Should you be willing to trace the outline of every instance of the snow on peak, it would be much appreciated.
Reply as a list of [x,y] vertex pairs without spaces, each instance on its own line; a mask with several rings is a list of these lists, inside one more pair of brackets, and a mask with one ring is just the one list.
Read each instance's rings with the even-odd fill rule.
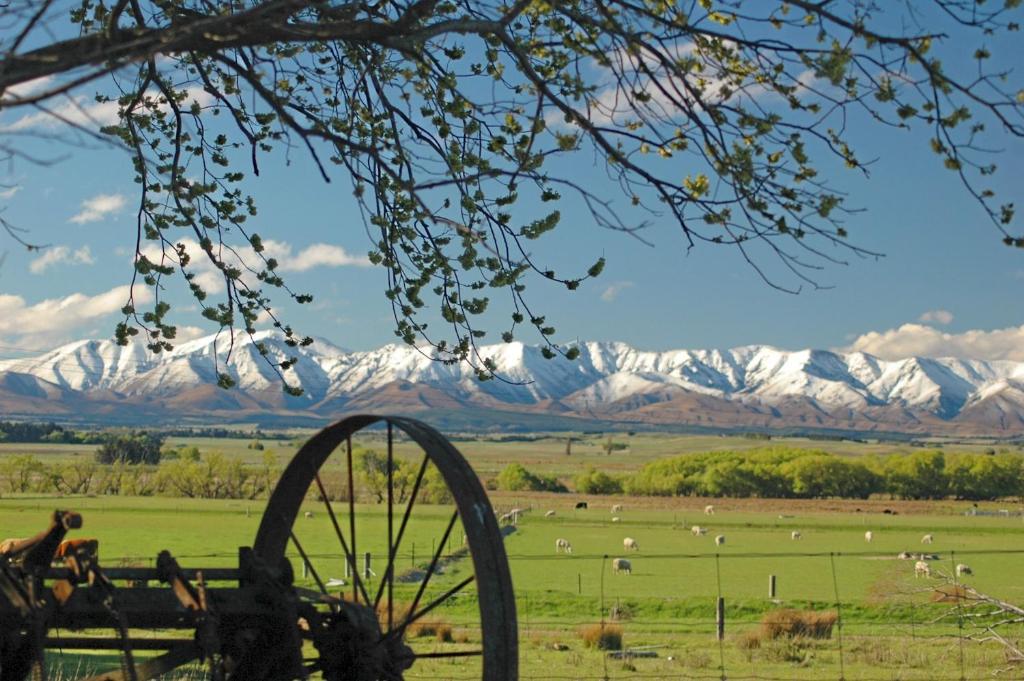
[[[562,401],[591,408],[632,397],[684,391],[728,399],[777,403],[806,398],[825,408],[859,409],[869,406],[890,405],[926,411],[950,419],[967,405],[1008,390],[1018,390],[1024,379],[1024,364],[956,359],[913,358],[889,362],[861,352],[847,353],[808,349],[792,352],[762,345],[710,350],[642,351],[620,342],[576,342],[581,355],[574,361],[544,358],[541,348],[517,342],[480,347],[481,356],[493,360],[502,380],[479,382],[470,366],[437,362],[428,348],[392,344],[372,351],[348,352],[321,338],[306,347],[289,345],[281,331],[261,331],[253,335],[220,333],[182,343],[170,352],[153,354],[140,341],[121,346],[111,341],[76,341],[32,358],[0,360],[0,371],[25,374],[78,391],[108,390],[127,395],[168,395],[217,382],[217,373],[227,373],[245,393],[280,393],[282,379],[306,392],[301,402],[312,405],[322,400],[351,398],[395,383],[422,385],[462,398],[523,405]],[[294,367],[283,371],[279,364],[298,357]]]

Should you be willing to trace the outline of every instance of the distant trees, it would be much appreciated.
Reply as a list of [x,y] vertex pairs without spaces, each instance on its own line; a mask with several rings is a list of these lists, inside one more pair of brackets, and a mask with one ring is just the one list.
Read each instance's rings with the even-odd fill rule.
[[163,435],[142,431],[130,433],[110,435],[97,451],[95,456],[97,463],[106,464],[120,463],[131,464],[147,464],[154,465],[159,463],[164,439]]
[[574,485],[577,492],[588,494],[614,494],[621,493],[623,489],[621,480],[613,477],[603,471],[591,467],[578,475],[574,479]]
[[[963,453],[947,455],[939,451],[921,451],[884,457],[841,457],[821,451],[780,448],[764,448],[740,452],[726,451],[687,455],[650,462],[622,481],[622,491],[633,495],[804,498],[866,498],[874,493],[908,499],[935,499],[951,497],[969,500],[987,500],[1024,495],[1024,456],[1008,453],[997,455]],[[577,490],[586,493],[606,493],[590,481],[595,473],[577,477]]]
[[556,476],[545,476],[534,474],[518,463],[511,463],[504,468],[495,479],[499,489],[507,491],[534,491],[567,492],[567,487],[558,481]]
[[88,431],[80,432],[69,430],[52,422],[41,423],[25,422],[0,421],[0,441],[15,443],[39,443],[37,442],[76,444],[92,444],[102,442],[105,436],[101,433]]
[[[388,464],[387,457],[372,449],[363,449],[354,451],[356,471],[363,485],[363,489],[377,503],[383,503],[387,500],[388,488]],[[397,503],[405,503],[412,491],[419,469],[402,458],[393,458],[391,478],[393,500]],[[429,466],[425,472],[417,496],[418,503],[448,503],[451,499],[451,494],[440,473],[434,466]]]

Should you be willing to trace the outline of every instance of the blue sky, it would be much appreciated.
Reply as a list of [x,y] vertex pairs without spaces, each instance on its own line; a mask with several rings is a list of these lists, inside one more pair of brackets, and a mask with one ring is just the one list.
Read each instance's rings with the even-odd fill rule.
[[[539,280],[531,283],[533,305],[558,329],[557,340],[621,340],[644,349],[723,347],[762,343],[790,349],[860,347],[882,355],[963,354],[1024,360],[1024,250],[1004,247],[995,228],[927,146],[927,130],[877,130],[855,121],[860,158],[879,158],[866,179],[848,171],[832,170],[834,183],[849,192],[848,205],[866,210],[846,220],[852,241],[885,257],[864,259],[847,254],[849,266],[828,266],[817,278],[832,288],[789,294],[768,287],[733,249],[701,245],[689,252],[678,230],[667,219],[655,217],[644,235],[655,247],[595,226],[589,215],[573,202],[566,204],[562,227],[536,244],[536,255],[562,273],[583,272],[599,255],[608,258],[604,274],[572,293]],[[36,352],[75,338],[111,338],[124,286],[130,281],[136,196],[126,155],[98,145],[88,149],[37,140],[28,142],[34,153],[54,160],[44,166],[15,159],[0,170],[0,201],[7,221],[27,230],[26,239],[52,245],[41,253],[27,253],[12,240],[0,236],[0,251],[7,254],[0,271],[0,357]],[[281,315],[301,333],[323,336],[348,349],[369,349],[395,340],[390,306],[383,295],[385,273],[363,262],[370,244],[342,174],[326,185],[302,152],[294,152],[289,164],[280,153],[263,159],[261,177],[247,181],[260,206],[255,231],[278,244],[291,286],[317,296],[312,306],[282,302]],[[1019,141],[994,137],[1005,149],[994,185],[1003,199],[1023,205],[1024,156]],[[199,317],[178,276],[167,284],[185,334],[215,331]],[[585,151],[572,169],[580,181],[597,187],[606,180]],[[495,341],[503,326],[492,318],[488,340]],[[19,117],[8,112],[0,120],[10,126]],[[22,132],[47,132],[45,127],[25,125]],[[616,206],[627,211],[625,198],[616,198]],[[519,339],[537,342],[526,332]]]

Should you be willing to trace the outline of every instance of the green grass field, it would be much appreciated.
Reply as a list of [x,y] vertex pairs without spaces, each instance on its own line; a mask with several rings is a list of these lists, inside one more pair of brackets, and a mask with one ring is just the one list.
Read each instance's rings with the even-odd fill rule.
[[[533,508],[506,539],[518,609],[522,679],[737,678],[794,679],[959,679],[1024,677],[1024,668],[1008,660],[1001,645],[961,639],[975,631],[954,604],[932,602],[934,590],[957,563],[968,563],[975,573],[964,581],[980,591],[1022,605],[1024,599],[1024,520],[1018,515],[966,516],[970,502],[715,500],[716,514],[704,516],[702,499],[588,497],[590,509],[574,510],[579,494],[495,493],[491,501],[502,512],[516,506]],[[76,535],[99,538],[102,564],[151,564],[159,549],[169,549],[184,567],[234,566],[239,546],[252,545],[266,501],[202,500],[156,497],[74,497],[8,495],[0,498],[0,536],[24,536],[42,529],[54,507],[81,511],[86,525]],[[455,443],[483,478],[492,477],[514,460],[535,472],[569,478],[588,465],[612,472],[632,471],[652,459],[689,452],[764,446],[765,442],[738,437],[689,436],[613,434],[628,447],[606,454],[607,435],[577,437],[567,458],[563,434],[521,443],[456,437]],[[843,624],[828,640],[767,641],[754,649],[744,642],[768,611],[782,607],[835,611],[838,600]],[[308,500],[294,530],[323,579],[344,577],[346,567],[322,503]],[[428,563],[452,511],[446,507],[418,505],[396,562],[398,574]],[[438,608],[436,618],[454,626],[456,643],[419,640],[417,650],[462,650],[480,637],[475,601],[470,594]],[[387,549],[386,511],[380,504],[357,504],[357,553],[371,552],[373,569],[381,576]],[[603,619],[622,628],[626,647],[654,650],[658,657],[620,661],[584,645],[578,631]],[[905,451],[901,445],[778,438],[772,444],[820,449],[851,456]],[[406,674],[407,679],[479,678],[473,659],[423,661]],[[0,454],[30,453],[49,463],[92,456],[93,446],[16,444],[0,444]],[[249,440],[170,438],[168,446],[189,445],[259,463],[264,452],[248,449]],[[425,603],[469,574],[469,560],[455,560],[429,583]],[[897,560],[899,551],[938,553],[932,579],[914,578],[914,560]],[[721,594],[726,603],[726,640],[715,640],[715,599]],[[295,441],[263,442],[284,463],[296,450]],[[68,656],[53,661],[71,669],[105,658]],[[303,577],[298,552],[288,549],[301,585],[314,588],[312,576]],[[612,574],[611,560],[628,556],[633,574]],[[396,601],[412,599],[416,582],[396,585]],[[573,555],[554,554],[557,537],[572,542]],[[445,553],[461,548],[463,535],[457,525]],[[397,456],[412,458],[416,453],[410,443],[398,442]],[[768,575],[777,576],[776,600],[768,600]],[[347,503],[334,502],[347,535]],[[1016,642],[1024,638],[1022,624],[1004,630]],[[625,553],[623,537],[634,537],[641,550]],[[383,450],[382,441],[369,435],[358,443]],[[981,510],[1019,509],[1004,503],[985,503]],[[935,534],[935,543],[924,548],[919,541],[925,533]],[[692,536],[692,524],[708,527],[706,536]],[[979,443],[955,445],[958,451],[986,447]],[[610,505],[625,505],[613,523]],[[724,534],[726,544],[716,548],[713,537]],[[863,537],[868,529],[875,535],[870,545]],[[610,621],[613,607],[621,619]]]
[[[602,678],[607,667],[609,678],[718,677],[723,660],[729,677],[755,674],[780,678],[839,678],[838,638],[795,645],[780,641],[752,651],[739,646],[739,636],[755,628],[766,610],[782,605],[823,610],[835,608],[836,593],[844,611],[844,678],[936,678],[956,667],[950,678],[959,678],[960,649],[956,642],[957,622],[950,605],[929,602],[931,589],[939,580],[915,579],[912,562],[894,558],[900,550],[921,551],[920,538],[927,531],[935,534],[933,570],[950,573],[955,562],[969,563],[976,573],[965,580],[979,590],[1018,603],[1024,601],[1024,553],[994,553],[1024,549],[1024,524],[1019,517],[970,517],[948,513],[886,515],[871,513],[804,512],[782,519],[777,511],[731,511],[724,499],[710,518],[688,507],[633,510],[627,498],[618,523],[611,522],[610,499],[575,512],[564,495],[541,496],[506,541],[517,596],[524,678]],[[5,536],[21,536],[44,526],[48,512],[58,505],[82,511],[86,523],[79,535],[100,538],[102,559],[108,566],[124,556],[145,564],[162,547],[172,551],[186,567],[234,565],[237,547],[251,543],[261,518],[263,502],[218,501],[154,498],[77,498],[9,497],[0,500],[0,527]],[[601,619],[603,602],[606,618],[613,605],[622,614],[626,646],[655,646],[659,657],[625,662],[606,660],[601,652],[583,647],[576,630]],[[322,506],[312,501],[305,505],[315,517],[298,519],[295,532],[325,578],[343,576],[344,564]],[[412,518],[398,564],[398,572],[428,560],[448,518],[448,508],[423,506]],[[357,505],[358,552],[371,551],[378,573],[386,550],[386,517],[382,505]],[[968,642],[963,652],[969,679],[987,677],[1006,662],[997,646]],[[476,633],[473,599],[458,599],[438,612],[470,641]],[[471,661],[429,662],[432,679],[474,675]],[[432,581],[425,599],[435,596],[468,573],[463,560]],[[629,553],[633,574],[611,574],[611,558],[625,556],[621,539],[635,537],[641,550]],[[714,638],[714,601],[720,592],[726,600],[726,638],[720,650]],[[570,539],[573,555],[554,555],[557,537]],[[777,604],[766,598],[769,574],[777,575]],[[396,599],[410,599],[415,585],[398,585]],[[693,537],[688,526],[699,523],[709,528],[707,536]],[[726,535],[726,545],[715,548],[713,535]],[[871,545],[863,540],[866,528],[875,534]],[[802,540],[791,540],[791,530],[800,529]],[[345,504],[335,506],[346,524]],[[429,644],[445,650],[462,644]],[[554,518],[542,517],[548,508],[557,511]],[[293,563],[299,572],[301,562],[293,550]],[[457,529],[451,545],[462,544]],[[312,578],[299,581],[312,588]]]

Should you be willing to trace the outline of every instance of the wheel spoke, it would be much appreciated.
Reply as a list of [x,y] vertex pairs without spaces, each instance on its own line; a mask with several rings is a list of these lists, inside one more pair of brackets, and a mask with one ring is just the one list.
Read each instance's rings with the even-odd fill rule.
[[483,650],[469,650],[467,651],[455,651],[443,652],[421,653],[416,653],[410,657],[414,659],[433,658],[453,658],[464,657],[483,656]]
[[355,569],[355,562],[354,555],[349,549],[341,528],[327,494],[318,472],[314,478],[330,518],[336,534],[343,550],[353,578],[353,582],[363,594],[365,601],[369,602],[365,589]]
[[[431,577],[434,573],[439,560],[449,536],[458,517],[457,509],[453,514],[447,526],[443,536],[433,556],[430,564],[422,581],[415,597],[406,615],[406,619],[398,630],[402,630],[413,621],[411,617],[415,611],[429,583]],[[393,631],[389,628],[388,635]]]
[[[356,538],[355,507],[355,499],[353,477],[352,442],[350,434],[346,439],[346,448],[347,464],[349,519],[351,543],[352,550],[350,556],[351,573],[353,577],[353,600],[358,602],[358,597],[357,586],[359,583],[358,570],[356,562],[357,549]],[[363,594],[367,604],[370,604],[363,589]]]
[[398,636],[400,637],[406,628],[455,595],[475,580],[475,576],[471,575],[431,602],[421,610],[412,615],[414,609],[410,609],[410,613],[399,627],[387,633],[383,638]]
[[[295,534],[293,530],[289,530],[290,537],[300,554],[304,563],[312,575],[321,593],[325,596],[330,596],[321,578]],[[330,606],[333,611],[337,612],[337,605],[331,602]]]
[[388,564],[374,601],[374,608],[378,607],[385,588],[385,580],[394,580],[394,565],[398,550],[400,545],[423,479],[430,459],[425,454],[416,479],[394,543],[390,547]]

